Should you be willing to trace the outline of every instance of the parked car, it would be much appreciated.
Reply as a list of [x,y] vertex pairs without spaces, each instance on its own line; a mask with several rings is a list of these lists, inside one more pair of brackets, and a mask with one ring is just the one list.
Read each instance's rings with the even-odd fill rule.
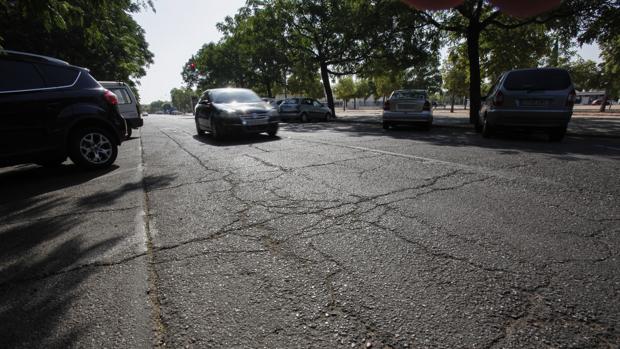
[[118,99],[115,94],[103,88],[89,73],[87,69],[73,66],[63,61],[48,57],[13,51],[4,51],[0,58],[0,166],[8,166],[23,163],[35,163],[47,166],[59,165],[69,156],[74,163],[82,168],[95,169],[104,168],[113,164],[117,156],[119,146],[126,133],[126,124],[118,109]]
[[132,129],[137,129],[143,126],[143,120],[141,117],[140,106],[131,89],[128,85],[123,82],[100,81],[100,84],[105,88],[116,94],[118,101],[118,107],[121,114],[127,123],[127,133],[126,135],[127,139],[131,138],[132,133]]
[[476,124],[476,131],[481,132],[484,137],[491,137],[498,128],[513,128],[536,129],[544,130],[552,141],[561,141],[565,135],[568,124],[572,116],[573,108],[576,98],[576,93],[569,74],[566,70],[555,68],[540,68],[538,69],[528,69],[514,70],[503,73],[491,88],[488,96],[484,97],[478,120]]
[[288,98],[280,103],[278,109],[279,114],[282,121],[297,120],[301,122],[307,122],[311,120],[317,120],[330,121],[332,118],[332,114],[330,109],[315,99],[307,98]]
[[431,103],[428,98],[428,93],[424,90],[414,89],[395,90],[385,102],[383,108],[382,119],[383,128],[386,130],[397,125],[420,125],[428,129],[432,126],[433,118]]
[[[602,99],[597,99],[593,101],[592,100],[591,105],[600,105],[604,102],[603,101]],[[612,104],[611,100],[608,99],[605,104],[607,105],[611,105]]]
[[217,89],[211,89],[204,92],[195,108],[195,122],[197,134],[202,135],[208,130],[216,140],[220,140],[232,133],[260,133],[264,132],[273,137],[277,134],[279,119],[277,111],[264,101],[251,90],[238,88],[221,88]]

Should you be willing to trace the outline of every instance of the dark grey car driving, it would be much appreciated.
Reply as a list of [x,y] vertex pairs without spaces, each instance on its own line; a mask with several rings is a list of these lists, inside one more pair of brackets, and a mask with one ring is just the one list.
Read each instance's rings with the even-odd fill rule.
[[263,101],[257,94],[250,90],[238,88],[220,88],[218,89],[211,89],[204,92],[195,108],[195,121],[197,134],[201,135],[208,131],[216,140],[220,140],[233,133],[239,134],[256,133],[264,132],[273,137],[277,134],[279,119],[277,111],[269,104]]

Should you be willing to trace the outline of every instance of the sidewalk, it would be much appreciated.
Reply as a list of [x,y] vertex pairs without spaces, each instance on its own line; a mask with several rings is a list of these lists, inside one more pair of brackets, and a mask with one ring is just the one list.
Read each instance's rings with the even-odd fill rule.
[[[616,138],[620,138],[620,113],[597,113],[590,111],[577,111],[573,116],[568,126],[567,134],[575,136],[595,137]],[[441,127],[473,129],[473,125],[469,124],[469,110],[457,109],[454,113],[450,113],[449,109],[437,109],[433,111],[434,115],[433,127]],[[381,124],[381,110],[375,109],[363,109],[359,110],[336,110],[337,118],[333,121],[345,123]]]

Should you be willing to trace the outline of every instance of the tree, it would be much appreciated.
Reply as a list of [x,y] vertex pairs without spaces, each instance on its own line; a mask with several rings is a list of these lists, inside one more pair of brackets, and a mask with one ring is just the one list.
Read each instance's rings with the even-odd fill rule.
[[153,55],[148,49],[143,30],[132,18],[130,14],[152,6],[151,1],[123,0],[96,1],[80,0],[56,0],[44,1],[26,0],[16,1],[0,0],[0,31],[2,38],[1,45],[7,49],[23,51],[55,57],[79,66],[88,67],[94,77],[100,80],[113,80],[124,81],[135,87],[136,80],[145,75],[145,68],[153,62]]
[[336,97],[343,100],[343,110],[346,110],[347,105],[349,100],[355,97],[356,93],[355,84],[352,77],[342,77],[334,88],[334,90]]
[[438,37],[435,32],[421,27],[418,17],[406,10],[406,6],[401,3],[389,0],[361,1],[319,0],[274,0],[273,4],[280,16],[286,20],[286,28],[284,35],[287,49],[291,52],[308,57],[319,68],[327,102],[334,116],[333,92],[330,78],[355,74],[368,77],[375,76],[381,72],[373,69],[388,66],[397,69],[411,66],[411,61],[423,64],[431,51],[436,52],[438,48]]
[[468,66],[466,58],[458,51],[462,51],[463,46],[457,46],[450,51],[447,58],[444,62],[442,69],[443,82],[443,86],[448,92],[451,98],[451,112],[454,112],[455,97],[460,96],[466,96],[468,92],[469,81]]
[[355,83],[355,98],[359,98],[363,99],[364,103],[366,103],[366,100],[375,92],[374,90],[374,86],[372,85],[370,80],[363,78],[362,79],[358,79]]
[[565,67],[570,72],[573,83],[576,89],[582,91],[596,90],[602,88],[602,73],[601,69],[597,63],[591,60],[583,60],[581,57],[576,60],[568,63]]
[[[583,0],[572,0],[564,1],[560,7],[548,13],[525,19],[518,19],[504,14],[487,0],[467,0],[455,9],[439,11],[435,13],[425,12],[419,12],[426,22],[444,31],[450,32],[466,40],[470,80],[469,88],[470,102],[470,123],[477,123],[481,100],[481,91],[480,42],[481,34],[491,28],[499,28],[507,30],[513,30],[527,25],[552,23],[562,28],[563,33],[573,34],[578,29],[578,25],[575,21],[587,15],[592,8],[596,7],[597,3],[606,1],[602,0],[587,1]],[[610,2],[616,0],[606,0]]]
[[189,88],[174,88],[170,91],[171,99],[171,104],[178,110],[185,112],[193,112],[194,104],[198,97],[197,93],[193,90]]

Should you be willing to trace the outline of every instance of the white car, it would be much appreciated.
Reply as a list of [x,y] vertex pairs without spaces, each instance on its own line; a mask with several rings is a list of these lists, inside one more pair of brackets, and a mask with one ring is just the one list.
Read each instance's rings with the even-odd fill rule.
[[433,118],[431,102],[428,99],[428,93],[424,90],[397,90],[392,92],[391,96],[385,101],[382,116],[383,128],[386,130],[397,125],[420,125],[428,129],[432,126]]

